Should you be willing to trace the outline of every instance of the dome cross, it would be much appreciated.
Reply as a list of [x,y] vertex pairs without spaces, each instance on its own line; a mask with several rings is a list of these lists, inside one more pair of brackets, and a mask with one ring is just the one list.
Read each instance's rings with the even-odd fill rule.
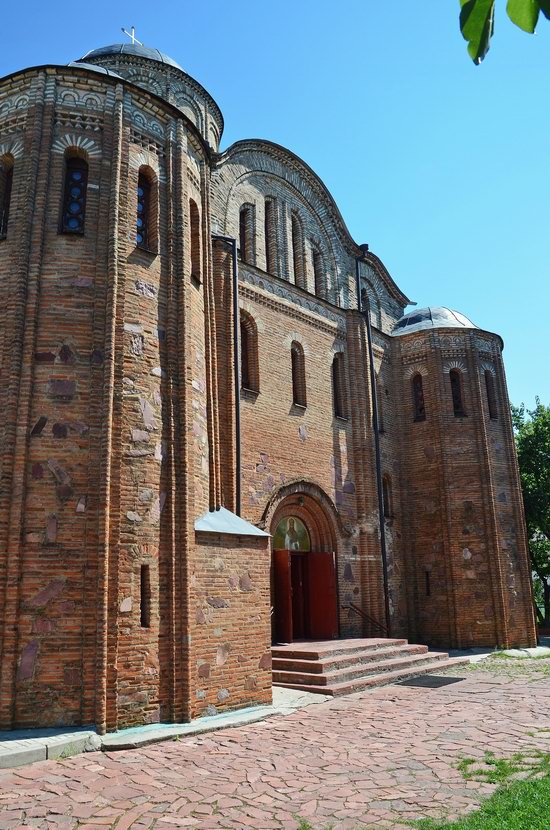
[[129,33],[124,27],[121,27],[121,31],[131,39],[132,45],[138,44],[139,45],[143,45],[143,43],[136,38],[135,35],[135,28],[132,24],[131,29]]

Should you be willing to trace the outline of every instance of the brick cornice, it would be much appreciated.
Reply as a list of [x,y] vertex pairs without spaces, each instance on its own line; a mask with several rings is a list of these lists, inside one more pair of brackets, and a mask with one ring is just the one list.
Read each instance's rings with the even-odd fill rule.
[[260,151],[283,164],[286,169],[293,170],[306,181],[319,200],[328,210],[332,222],[337,230],[340,241],[347,253],[354,258],[360,257],[365,259],[381,278],[390,294],[402,305],[406,305],[411,302],[398,287],[379,258],[370,252],[365,255],[364,251],[353,239],[338,207],[332,195],[322,180],[305,161],[288,149],[271,141],[260,139],[246,139],[234,143],[222,153],[213,157],[215,167],[221,167],[229,160],[241,153],[249,151],[256,152]]

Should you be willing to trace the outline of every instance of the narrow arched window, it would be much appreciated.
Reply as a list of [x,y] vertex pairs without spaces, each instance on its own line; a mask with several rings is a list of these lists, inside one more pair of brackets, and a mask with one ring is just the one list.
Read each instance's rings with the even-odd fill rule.
[[302,288],[306,288],[304,268],[304,257],[303,250],[304,246],[302,225],[297,213],[292,213],[291,220],[291,232],[292,254],[294,277],[294,281],[296,285]]
[[298,341],[293,341],[291,348],[292,389],[293,391],[293,404],[297,406],[306,407],[307,403],[306,396],[306,387],[305,364],[304,351],[302,346]]
[[376,388],[377,405],[378,419],[378,432],[382,434],[385,432],[384,419],[385,408],[384,401],[384,387],[382,382],[380,378],[377,378],[375,386]]
[[371,325],[381,329],[382,327],[381,304],[372,284],[366,280],[362,282],[361,293],[361,309],[363,314],[367,315]]
[[347,410],[345,389],[344,356],[343,352],[339,352],[334,355],[332,366],[332,378],[333,402],[334,416],[341,418],[347,418]]
[[465,415],[462,393],[461,373],[457,369],[452,369],[449,374],[450,383],[453,407],[453,412],[456,417],[460,417]]
[[240,257],[243,262],[250,264],[254,264],[254,209],[253,205],[248,204],[241,207],[239,217],[239,233]]
[[14,157],[10,154],[6,154],[0,158],[0,239],[6,238],[7,233],[13,181],[14,163]]
[[85,159],[76,155],[66,155],[64,189],[60,229],[62,233],[73,234],[83,234],[85,227],[86,199],[88,175],[88,165]]
[[315,294],[320,297],[325,298],[326,296],[326,289],[324,269],[323,262],[323,258],[319,250],[312,246],[312,258]]
[[151,193],[151,183],[149,178],[145,173],[140,171],[138,178],[137,197],[136,237],[137,246],[149,250],[150,234]]
[[241,388],[253,392],[259,392],[259,367],[257,327],[251,315],[241,310],[240,319],[240,356]]
[[492,372],[489,370],[485,370],[484,375],[488,410],[490,419],[494,420],[498,420],[498,415],[495,390],[494,379]]
[[370,304],[366,287],[362,287],[360,292],[361,300],[361,310],[364,315],[368,314],[370,309]]
[[423,386],[423,379],[421,373],[415,373],[412,379],[412,392],[413,396],[414,418],[414,422],[424,421],[426,418],[425,404]]
[[392,490],[391,479],[388,475],[384,475],[382,480],[383,502],[383,514],[385,518],[391,518],[393,515],[392,494]]
[[137,195],[136,224],[136,246],[151,253],[157,253],[158,245],[158,185],[157,178],[153,170],[147,166],[142,166],[138,172]]
[[250,349],[248,329],[243,318],[241,316],[240,325],[240,359],[241,381],[241,386],[246,389],[250,389]]
[[274,200],[270,198],[265,200],[264,207],[264,225],[265,251],[266,271],[269,273],[276,273],[276,268],[277,244],[276,239],[275,212],[275,204]]
[[201,282],[201,239],[200,216],[197,205],[193,199],[189,199],[190,235],[191,265],[191,276],[193,280],[199,283]]

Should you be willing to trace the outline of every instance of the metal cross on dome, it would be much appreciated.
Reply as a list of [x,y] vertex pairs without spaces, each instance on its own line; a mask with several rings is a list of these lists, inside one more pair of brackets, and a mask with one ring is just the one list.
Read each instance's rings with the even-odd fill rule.
[[131,39],[132,45],[138,44],[139,45],[143,45],[141,41],[138,40],[135,36],[135,27],[131,25],[131,29],[129,33],[124,27],[121,27],[121,31]]

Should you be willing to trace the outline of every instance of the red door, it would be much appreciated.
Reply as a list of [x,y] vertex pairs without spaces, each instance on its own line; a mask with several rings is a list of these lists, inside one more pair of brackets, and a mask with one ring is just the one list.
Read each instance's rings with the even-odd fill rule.
[[306,566],[306,558],[307,554],[291,552],[291,581],[292,603],[292,640],[299,640],[304,639],[308,636],[309,632],[307,613],[306,578],[307,573]]
[[309,637],[316,640],[339,638],[335,557],[334,552],[308,552],[307,557],[308,567],[307,586],[309,617]]
[[287,550],[274,550],[273,555],[274,604],[275,634],[277,642],[292,642],[292,595],[291,572],[291,552]]

